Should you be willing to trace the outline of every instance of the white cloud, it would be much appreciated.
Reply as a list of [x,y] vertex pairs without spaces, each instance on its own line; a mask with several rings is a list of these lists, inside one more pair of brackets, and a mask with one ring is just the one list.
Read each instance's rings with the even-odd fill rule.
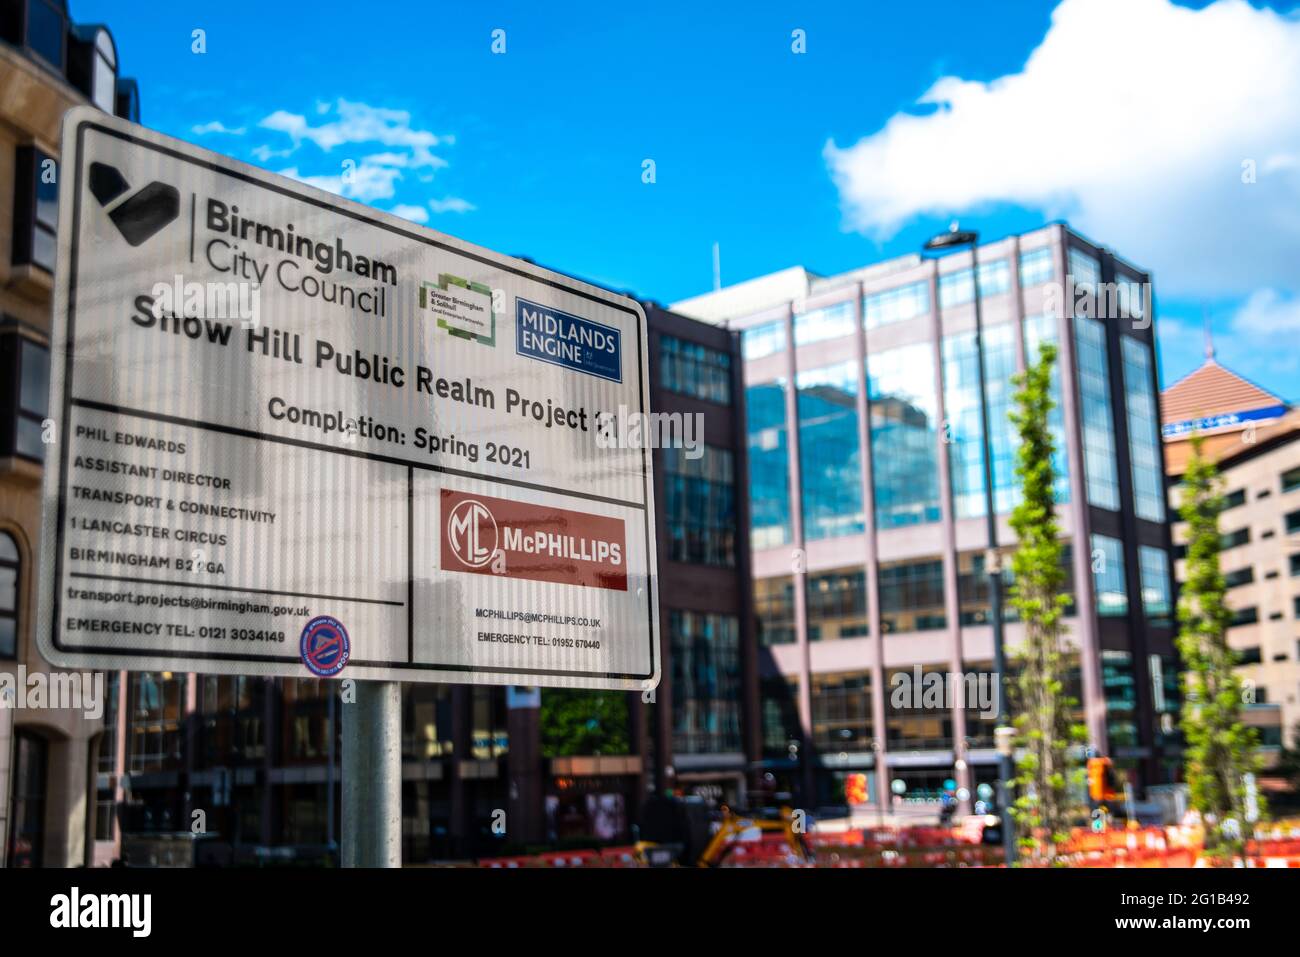
[[[927,115],[895,114],[881,130],[844,149],[828,141],[823,154],[840,192],[847,225],[885,239],[918,213],[945,216],[999,201],[1021,204],[1061,219],[1155,273],[1163,288],[1183,294],[1244,295],[1261,286],[1295,288],[1295,260],[1300,248],[1300,18],[1252,8],[1245,0],[1221,0],[1198,12],[1163,0],[1065,0],[1054,10],[1050,29],[1020,71],[986,83],[944,76],[919,98]],[[1253,161],[1256,183],[1243,183],[1243,163]]]
[[412,221],[418,223],[427,223],[429,216],[428,211],[423,207],[416,205],[399,204],[388,211],[395,215]]
[[265,163],[275,158],[281,158],[286,157],[292,154],[293,150],[289,149],[278,150],[264,144],[253,148],[250,153],[260,162]]
[[450,212],[455,213],[463,213],[475,210],[477,206],[462,198],[450,196],[442,199],[432,199],[427,202],[433,212],[439,214]]
[[317,114],[323,117],[334,116],[314,125],[303,115],[278,109],[260,121],[260,127],[284,133],[297,145],[308,140],[326,152],[345,144],[377,143],[403,150],[403,162],[414,167],[442,165],[446,162],[432,153],[432,148],[449,141],[429,131],[413,127],[411,114],[407,111],[372,106],[339,98],[335,103],[317,103]]
[[219,134],[223,134],[237,136],[243,135],[246,131],[246,127],[238,127],[234,128],[226,127],[220,120],[214,120],[206,123],[198,124],[192,127],[192,132],[198,135]]
[[336,174],[302,174],[296,166],[279,170],[281,174],[338,195],[363,202],[394,198],[395,185],[402,175],[401,170],[391,167],[369,164],[364,161],[354,168],[343,170]]

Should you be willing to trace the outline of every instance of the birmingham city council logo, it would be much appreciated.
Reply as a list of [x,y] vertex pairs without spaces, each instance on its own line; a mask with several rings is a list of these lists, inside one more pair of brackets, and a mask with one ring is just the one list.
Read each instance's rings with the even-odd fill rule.
[[118,202],[119,198],[130,191],[130,186],[119,170],[105,163],[93,162],[89,168],[89,189],[101,206],[108,210],[108,216],[125,240],[133,247],[139,246],[178,217],[180,205],[179,191],[171,185],[155,180]]
[[457,559],[469,567],[481,567],[488,564],[497,550],[498,528],[494,517],[489,509],[477,500],[467,499],[456,505],[448,514],[446,531],[448,542]]

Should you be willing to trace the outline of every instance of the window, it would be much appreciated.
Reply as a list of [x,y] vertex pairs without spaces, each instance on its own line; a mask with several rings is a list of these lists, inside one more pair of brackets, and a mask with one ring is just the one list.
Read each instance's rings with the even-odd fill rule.
[[69,53],[68,79],[79,89],[99,108],[110,115],[116,112],[117,55],[112,37],[106,29],[91,25],[73,27]]
[[1251,539],[1250,533],[1250,529],[1247,527],[1230,532],[1221,534],[1220,546],[1221,550],[1225,550],[1249,543]]
[[704,444],[702,455],[694,459],[688,457],[685,449],[669,448],[663,449],[666,519],[670,542],[670,553],[672,561],[730,567],[734,566],[736,521],[734,477],[734,457],[730,449]]
[[740,709],[742,699],[738,620],[732,616],[671,610],[669,616],[673,679],[673,751],[680,754],[714,754],[741,751]]
[[37,461],[44,460],[45,446],[42,440],[42,424],[47,416],[49,381],[49,355],[46,347],[21,335],[13,333],[0,336],[0,381],[9,380],[0,398],[0,455],[15,454]]
[[773,578],[759,579],[754,580],[754,605],[760,645],[767,646],[792,643],[796,640],[795,623],[794,580],[791,575]]
[[452,727],[452,693],[449,685],[411,684],[403,695],[403,757],[414,761],[425,761],[453,754]]
[[1100,280],[1100,266],[1097,258],[1078,248],[1070,248],[1068,254],[1068,266],[1070,274],[1076,288],[1076,295],[1087,293],[1096,293]]
[[[509,738],[507,726],[507,712],[505,698],[505,689],[491,686],[474,686],[471,690],[471,739],[470,748],[472,757],[478,760],[489,760],[504,756],[508,753]],[[622,719],[626,723],[626,698],[617,702]],[[622,733],[626,735],[625,727]]]
[[726,352],[665,335],[660,338],[660,379],[662,387],[669,391],[725,405],[731,404],[731,355]]
[[20,147],[15,153],[15,184],[12,261],[16,265],[36,265],[51,273],[55,270],[58,206],[57,165],[53,158],[33,147]]
[[1222,511],[1224,511],[1241,506],[1245,503],[1245,489],[1238,489],[1224,496]]
[[1075,327],[1086,483],[1089,504],[1111,510],[1119,509],[1119,491],[1116,464],[1116,449],[1112,413],[1105,333],[1102,321],[1077,316],[1074,321]]
[[763,753],[765,757],[786,759],[797,757],[801,732],[798,714],[798,683],[795,679],[777,677],[760,680],[762,719]]
[[867,361],[876,521],[880,530],[938,521],[940,514],[937,450],[938,436],[937,409],[932,348],[929,343],[920,343],[869,355]]
[[[949,460],[954,513],[957,518],[977,517],[985,514],[984,453],[978,382],[979,372],[974,332],[944,337],[942,346],[943,354],[945,409],[949,431]],[[1003,323],[983,330],[986,389],[992,438],[992,463],[995,509],[1000,514],[1008,511],[1015,505],[1014,456],[1018,442],[1009,416],[1013,399],[1012,377],[1016,370],[1014,327]]]
[[1300,553],[1289,556],[1289,572],[1292,577],[1300,577]]
[[[117,742],[116,730],[119,711],[119,695],[121,684],[121,672],[112,671],[105,674],[105,690],[103,724],[106,732],[101,736],[96,767],[99,774],[116,774]],[[100,831],[101,836],[109,832]]]
[[1108,736],[1113,747],[1135,747],[1138,743],[1136,716],[1136,682],[1131,654],[1125,651],[1102,649],[1101,656],[1102,683]]
[[854,302],[846,301],[796,315],[794,319],[794,339],[797,346],[826,340],[852,336],[855,330]]
[[0,532],[0,659],[13,659],[17,657],[18,617],[18,605],[20,577],[20,557],[16,543],[12,536],[4,532]]
[[785,323],[782,319],[769,323],[744,329],[741,334],[742,352],[745,361],[753,360],[784,351],[786,347],[786,334]]
[[788,435],[786,420],[786,386],[783,380],[747,387],[746,396],[751,523],[750,528],[752,549],[759,550],[784,545],[791,540],[791,501],[789,480]]
[[918,317],[929,312],[929,286],[927,280],[864,296],[864,322],[867,329]]
[[863,506],[858,407],[858,363],[851,360],[831,367],[802,371],[797,375],[801,493],[805,538],[813,540],[863,533],[865,517]]
[[1054,269],[1052,251],[1050,247],[1042,247],[1022,252],[1019,261],[1019,276],[1022,289],[1048,282],[1053,278]]
[[1248,566],[1224,574],[1225,587],[1229,588],[1233,588],[1252,583],[1254,580],[1254,571],[1253,566]]
[[1284,519],[1285,523],[1285,528],[1286,534],[1290,535],[1300,531],[1300,509],[1287,514]]
[[943,562],[938,558],[880,564],[879,569],[879,596],[883,632],[892,633],[942,629],[946,627],[946,615],[944,597]]
[[66,36],[68,27],[65,4],[56,0],[12,0],[6,3],[4,31],[5,39],[30,49],[55,70],[62,73],[65,66]]
[[1116,273],[1114,287],[1114,304],[1117,308],[1115,312],[1115,317],[1141,318],[1144,314],[1144,288],[1142,282]]
[[870,751],[872,744],[871,682],[869,672],[812,674],[812,726],[814,743],[818,749],[828,753]]
[[810,640],[827,641],[868,635],[865,571],[861,567],[841,569],[808,575],[806,579],[806,602]]
[[[938,281],[940,307],[945,309],[953,306],[971,302],[974,296],[973,272],[969,267],[954,272],[941,275]],[[1006,293],[1009,289],[1009,266],[1005,259],[979,263],[979,282],[981,299],[994,295]]]
[[[958,592],[960,623],[965,626],[987,625],[991,620],[991,598],[989,586],[989,577],[986,571],[984,550],[960,552],[957,557],[958,573]],[[1011,557],[1014,549],[999,549],[1003,563],[1001,594],[1004,621],[1015,621],[1018,615],[1010,600],[1014,578],[1011,566]]]
[[10,810],[7,862],[10,868],[34,868],[43,866],[43,836],[45,832],[45,814],[48,756],[48,745],[43,738],[19,728],[15,733],[12,779],[12,804]]
[[128,769],[134,773],[179,769],[181,765],[182,735],[182,701],[184,694],[184,679],[169,672],[131,672],[128,701]]
[[1259,619],[1258,612],[1258,608],[1253,606],[1243,608],[1234,610],[1230,622],[1231,627],[1248,625],[1258,623]]
[[1134,493],[1134,505],[1137,516],[1154,522],[1163,522],[1165,517],[1165,494],[1163,461],[1159,433],[1159,418],[1150,352],[1144,344],[1124,334],[1121,338],[1123,374],[1131,457],[1131,469]]
[[1163,548],[1139,545],[1140,580],[1141,584],[1143,612],[1155,625],[1167,626],[1171,623],[1172,605],[1168,555]]
[[268,680],[253,677],[204,675],[197,678],[197,713],[193,721],[197,726],[196,767],[227,766],[262,760],[266,754],[265,706]]
[[[1260,664],[1262,660],[1261,651],[1259,646],[1254,646],[1241,649],[1235,649],[1235,664],[1239,666]],[[1261,703],[1259,696],[1259,689],[1256,689],[1255,703]]]
[[1281,477],[1282,492],[1285,493],[1300,489],[1300,466],[1284,472]]
[[1092,549],[1092,566],[1096,596],[1098,615],[1104,617],[1120,617],[1127,614],[1129,607],[1123,549],[1120,541],[1111,537],[1094,533],[1091,537]]
[[[886,745],[890,752],[952,748],[951,710],[947,706],[946,695],[924,694],[927,675],[936,674],[941,683],[939,687],[947,689],[946,668],[936,665],[922,667],[893,669],[886,673],[886,687],[881,691],[885,696],[886,722]],[[904,691],[911,693],[895,694]]]

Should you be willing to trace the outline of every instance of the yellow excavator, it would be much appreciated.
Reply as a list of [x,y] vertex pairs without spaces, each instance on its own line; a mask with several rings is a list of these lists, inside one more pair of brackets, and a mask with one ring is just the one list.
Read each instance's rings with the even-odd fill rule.
[[[780,832],[794,857],[801,862],[812,863],[813,856],[803,837],[802,829],[796,826],[795,812],[789,807],[781,807],[776,817],[764,817],[753,815],[739,815],[723,804],[721,821],[695,862],[695,866],[708,868],[720,866],[745,833],[756,829],[762,832]],[[652,841],[642,841],[635,844],[637,860],[644,866],[664,866],[665,852],[669,846]],[[682,849],[677,844],[673,851]]]

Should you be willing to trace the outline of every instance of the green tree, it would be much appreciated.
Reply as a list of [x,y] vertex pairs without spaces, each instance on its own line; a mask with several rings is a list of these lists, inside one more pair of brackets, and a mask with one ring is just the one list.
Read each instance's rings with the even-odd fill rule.
[[1200,813],[1205,825],[1205,851],[1213,860],[1240,855],[1245,836],[1245,774],[1257,771],[1257,734],[1240,721],[1244,702],[1241,682],[1233,667],[1238,661],[1225,636],[1233,615],[1225,602],[1226,585],[1220,566],[1219,516],[1224,506],[1216,465],[1203,455],[1203,437],[1194,433],[1191,440],[1192,453],[1184,474],[1179,512],[1187,530],[1186,570],[1178,604],[1179,633],[1177,642],[1187,673],[1187,689],[1183,709],[1182,728],[1186,741],[1184,759],[1191,806]]
[[1055,507],[1054,439],[1048,419],[1054,404],[1051,386],[1057,348],[1051,343],[1042,344],[1038,361],[1016,376],[1016,407],[1009,415],[1020,437],[1015,470],[1022,494],[1010,520],[1019,542],[1011,561],[1014,577],[1009,600],[1024,625],[1024,642],[1014,657],[1019,669],[1014,696],[1018,751],[1016,785],[1017,795],[1010,811],[1021,832],[1020,845],[1035,862],[1053,862],[1078,810],[1074,797],[1080,766],[1071,746],[1087,737],[1083,728],[1072,721],[1077,702],[1065,692],[1064,678],[1067,662],[1062,646],[1062,617],[1071,601],[1064,591],[1063,547]]
[[547,688],[542,691],[540,715],[540,730],[542,753],[546,757],[630,754],[630,718],[627,693],[621,692],[556,689]]

